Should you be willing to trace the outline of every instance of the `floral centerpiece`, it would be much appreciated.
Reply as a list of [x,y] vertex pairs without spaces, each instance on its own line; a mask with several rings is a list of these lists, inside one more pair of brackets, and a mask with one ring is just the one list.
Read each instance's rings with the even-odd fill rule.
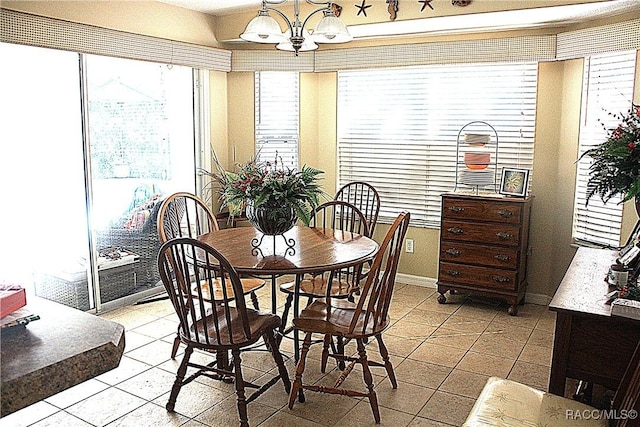
[[274,162],[258,162],[255,158],[245,164],[238,164],[236,172],[221,170],[214,176],[220,185],[220,199],[223,207],[229,207],[231,214],[236,213],[246,209],[246,215],[255,227],[265,234],[275,235],[283,233],[292,227],[298,218],[308,225],[312,214],[319,203],[319,196],[324,193],[318,184],[319,176],[323,171],[304,165],[301,170],[284,167],[277,157]]
[[590,198],[597,193],[605,203],[615,196],[619,195],[623,196],[623,202],[634,199],[636,202],[640,202],[640,106],[633,104],[626,114],[610,114],[621,121],[616,128],[608,130],[606,140],[601,144],[583,153],[580,159],[587,156],[593,159],[590,169],[590,175],[587,185],[587,205]]

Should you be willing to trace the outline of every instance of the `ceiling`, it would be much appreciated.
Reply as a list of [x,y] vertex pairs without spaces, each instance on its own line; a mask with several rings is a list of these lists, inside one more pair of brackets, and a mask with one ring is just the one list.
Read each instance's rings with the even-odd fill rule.
[[[362,39],[400,37],[421,34],[456,34],[470,32],[479,32],[537,28],[575,24],[591,20],[640,10],[640,0],[608,0],[562,5],[548,6],[551,2],[547,0],[525,2],[536,6],[539,2],[540,7],[493,12],[475,13],[463,13],[452,16],[442,16],[354,25],[349,25],[349,31],[355,39]],[[261,6],[262,0],[155,0],[160,2],[199,12],[221,16],[243,12],[253,11],[257,12]],[[367,0],[370,5],[384,0]],[[359,0],[350,0],[359,4]],[[286,0],[283,3],[293,3]]]

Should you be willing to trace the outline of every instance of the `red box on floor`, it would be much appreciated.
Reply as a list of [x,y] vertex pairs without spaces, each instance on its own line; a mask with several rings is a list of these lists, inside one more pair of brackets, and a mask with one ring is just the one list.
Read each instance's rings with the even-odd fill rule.
[[10,314],[16,310],[26,305],[26,296],[25,289],[21,288],[20,289],[8,290],[0,290],[0,318],[4,317]]

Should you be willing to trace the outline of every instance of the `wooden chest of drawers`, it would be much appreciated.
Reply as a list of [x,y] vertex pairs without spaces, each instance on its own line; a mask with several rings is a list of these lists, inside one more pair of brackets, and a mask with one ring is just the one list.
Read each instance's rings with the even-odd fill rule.
[[531,197],[521,199],[492,196],[481,196],[454,194],[443,194],[442,199],[442,208],[438,281],[439,303],[446,303],[446,291],[461,291],[484,296],[504,299],[510,304],[509,314],[516,316],[518,304],[524,300],[526,285],[526,272],[529,223],[532,199]]

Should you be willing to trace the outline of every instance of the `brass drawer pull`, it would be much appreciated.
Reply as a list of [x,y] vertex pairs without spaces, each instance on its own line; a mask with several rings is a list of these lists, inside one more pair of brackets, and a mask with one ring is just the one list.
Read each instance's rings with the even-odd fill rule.
[[512,212],[508,210],[502,209],[498,211],[498,213],[501,217],[505,218],[509,218],[513,216],[513,212]]
[[510,233],[504,232],[499,232],[495,234],[497,235],[497,237],[501,240],[512,240],[514,237],[514,235]]
[[463,252],[455,248],[451,248],[447,250],[446,249],[446,253],[450,255],[456,257],[460,255]]
[[458,271],[454,270],[446,270],[446,274],[453,277],[458,277],[462,274]]
[[507,255],[503,254],[498,254],[493,257],[499,261],[504,262],[508,262],[510,259],[511,258]]
[[464,211],[465,210],[464,207],[456,206],[452,206],[448,208],[449,210],[450,211],[454,213],[460,213]]
[[458,227],[451,227],[447,229],[448,232],[454,234],[459,235],[464,233],[464,230]]
[[507,277],[494,275],[493,278],[494,281],[500,283],[509,283],[510,281],[509,277],[508,279]]

